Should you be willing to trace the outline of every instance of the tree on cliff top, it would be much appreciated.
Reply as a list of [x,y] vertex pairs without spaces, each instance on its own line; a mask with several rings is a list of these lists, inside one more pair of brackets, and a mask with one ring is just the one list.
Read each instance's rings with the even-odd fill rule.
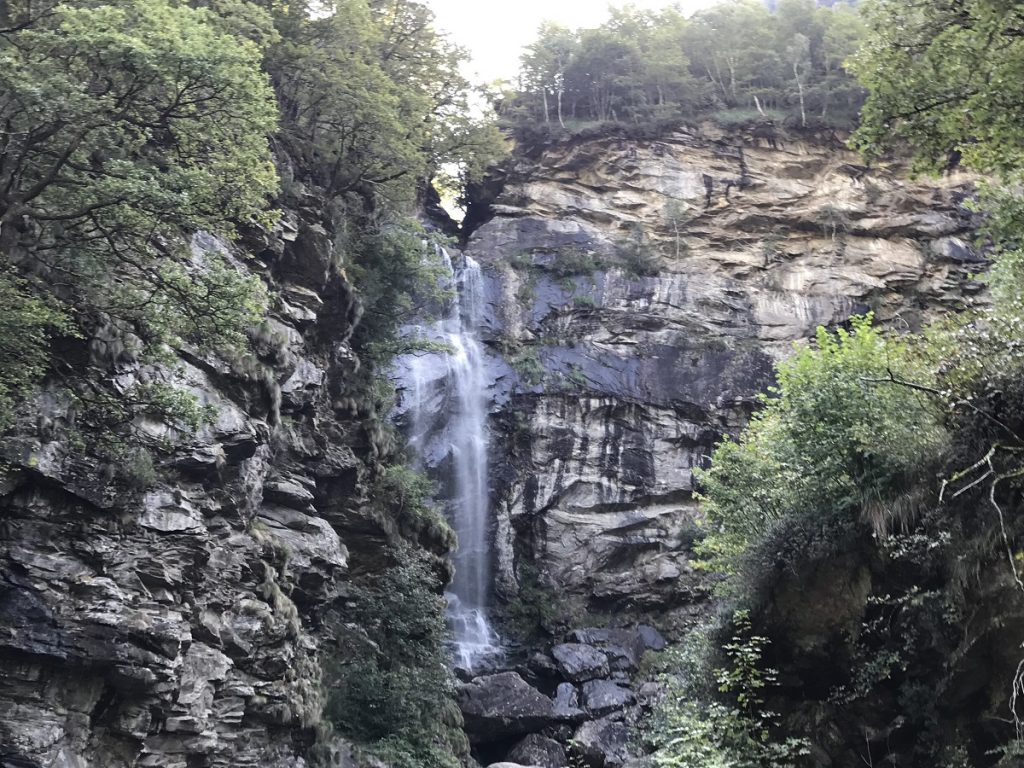
[[844,2],[825,9],[811,0],[781,0],[773,12],[757,0],[724,2],[685,18],[677,7],[645,12],[629,7],[611,10],[609,21],[597,28],[572,31],[544,24],[535,42],[523,53],[519,93],[503,100],[500,112],[513,123],[601,121],[638,122],[718,116],[727,122],[747,119],[752,114],[762,120],[795,119],[800,125],[850,125],[854,120],[862,92],[841,64],[852,53],[863,32],[857,11]]
[[282,135],[315,173],[315,181],[330,194],[358,193],[400,207],[411,202],[419,189],[445,163],[460,163],[476,171],[499,158],[504,149],[500,137],[490,120],[474,118],[468,106],[469,85],[458,71],[465,54],[435,30],[432,13],[425,4],[408,0],[338,0],[318,4],[317,13],[311,14],[304,4],[270,4],[283,39],[269,50],[267,62],[281,106]]

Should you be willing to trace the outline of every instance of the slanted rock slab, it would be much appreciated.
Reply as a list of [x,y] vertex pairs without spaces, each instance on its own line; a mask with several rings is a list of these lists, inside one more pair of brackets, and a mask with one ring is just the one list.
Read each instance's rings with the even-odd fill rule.
[[626,707],[634,703],[636,698],[632,691],[625,687],[614,682],[603,680],[595,680],[583,684],[583,705],[586,710],[596,716],[601,716]]
[[480,743],[536,732],[553,723],[556,717],[552,700],[528,684],[516,672],[506,672],[498,674],[478,677],[460,687],[459,704],[464,716],[466,730],[471,740]]
[[507,756],[509,760],[519,763],[540,766],[540,768],[564,768],[567,764],[567,756],[564,747],[553,739],[537,734],[530,734],[516,744]]
[[577,729],[573,740],[575,749],[588,763],[601,768],[622,768],[630,761],[640,756],[639,751],[633,744],[631,729],[617,714],[585,723]]
[[609,674],[609,666],[607,656],[604,652],[590,645],[578,643],[565,643],[554,647],[551,652],[562,675],[570,682],[583,682],[605,677]]

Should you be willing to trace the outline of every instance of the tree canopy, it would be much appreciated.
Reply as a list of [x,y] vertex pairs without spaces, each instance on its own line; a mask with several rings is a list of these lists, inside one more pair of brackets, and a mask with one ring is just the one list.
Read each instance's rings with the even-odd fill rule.
[[220,352],[244,348],[266,305],[265,287],[218,249],[194,253],[189,238],[203,230],[230,244],[240,226],[270,226],[274,207],[296,190],[280,188],[270,141],[290,156],[301,182],[315,184],[327,198],[344,198],[353,260],[387,228],[416,229],[401,223],[417,194],[444,164],[458,164],[468,173],[478,172],[503,150],[494,124],[468,115],[469,84],[457,73],[463,53],[435,32],[428,7],[415,1],[340,0],[328,3],[280,3],[275,0],[207,0],[190,5],[176,0],[72,0],[63,3],[13,0],[0,8],[0,290],[12,296],[13,313],[30,332],[22,338],[0,337],[0,357],[34,360],[16,375],[6,367],[0,374],[0,403],[18,396],[49,367],[48,338],[59,333],[91,338],[102,326],[129,340],[133,356],[154,359],[180,343]]
[[856,48],[864,30],[857,10],[845,2],[822,8],[812,0],[781,0],[773,11],[757,0],[739,0],[720,4],[686,18],[677,6],[650,12],[630,6],[611,10],[609,21],[597,28],[572,30],[548,23],[541,26],[536,40],[524,52],[517,91],[507,96],[501,105],[501,115],[514,122],[618,121],[631,122],[699,117],[710,114],[751,112],[762,118],[788,119],[800,126],[825,125],[851,126],[863,95],[853,78],[843,68],[843,62]]
[[[278,183],[266,138],[277,124],[273,93],[261,67],[261,46],[235,32],[214,12],[163,0],[123,0],[115,4],[7,4],[0,32],[0,249],[3,288],[33,331],[26,337],[4,334],[0,342],[3,357],[20,354],[36,361],[28,370],[42,372],[46,339],[51,331],[90,333],[99,325],[112,324],[138,340],[143,351],[158,353],[164,344],[185,342],[214,347],[237,345],[264,308],[262,285],[243,276],[217,253],[192,254],[185,234],[203,229],[230,239],[237,222],[260,220]],[[0,393],[21,390],[28,380],[14,381],[7,366],[0,375]]]

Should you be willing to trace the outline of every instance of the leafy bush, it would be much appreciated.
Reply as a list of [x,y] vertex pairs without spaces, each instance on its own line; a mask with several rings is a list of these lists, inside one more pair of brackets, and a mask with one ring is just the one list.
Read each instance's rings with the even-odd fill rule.
[[445,517],[430,501],[436,490],[433,481],[426,475],[403,464],[396,464],[387,467],[379,474],[371,492],[374,506],[380,514],[395,519],[404,533],[415,539],[419,533],[426,534],[433,542],[440,542],[447,550],[456,546],[455,534]]
[[424,552],[404,547],[391,550],[392,561],[383,571],[358,577],[352,586],[338,630],[337,642],[324,673],[329,699],[324,713],[339,733],[363,745],[392,764],[415,768],[456,768],[460,764],[455,755],[466,751],[459,712],[454,700],[454,686],[447,649],[449,637],[436,563]]
[[777,684],[778,671],[763,664],[763,657],[770,640],[753,632],[749,615],[740,610],[732,618],[734,635],[722,648],[726,665],[710,671],[706,665],[712,653],[705,633],[697,629],[692,636],[697,642],[676,654],[677,673],[666,676],[667,689],[650,722],[650,740],[656,749],[654,759],[659,768],[739,768],[748,766],[760,768],[788,768],[809,752],[806,740],[791,737],[775,740],[774,730],[778,724],[778,715],[765,707],[765,693]]
[[0,315],[0,431],[9,426],[12,416],[12,406],[43,376],[49,361],[48,347],[49,337],[56,332],[67,332],[70,328],[70,319],[61,309],[50,306],[41,299],[36,297],[23,280],[9,270],[0,271],[0,305],[5,309]]
[[778,383],[764,399],[764,410],[755,416],[739,440],[726,439],[713,453],[711,468],[698,473],[710,535],[697,547],[714,569],[733,574],[742,570],[742,558],[785,520],[856,521],[863,512],[882,528],[915,515],[915,498],[903,492],[938,463],[948,442],[939,405],[926,394],[893,381],[931,381],[923,364],[907,352],[906,344],[872,329],[870,316],[851,320],[852,330],[841,329],[833,334],[820,327],[815,345],[802,350],[778,366]]
[[353,343],[371,369],[366,375],[385,369],[394,355],[423,346],[414,339],[399,338],[399,328],[422,314],[424,308],[435,307],[451,296],[450,290],[442,285],[445,274],[435,247],[435,239],[413,219],[395,216],[383,222],[367,223],[357,228],[345,248],[349,258],[348,273],[359,292],[363,307],[363,314],[353,336]]

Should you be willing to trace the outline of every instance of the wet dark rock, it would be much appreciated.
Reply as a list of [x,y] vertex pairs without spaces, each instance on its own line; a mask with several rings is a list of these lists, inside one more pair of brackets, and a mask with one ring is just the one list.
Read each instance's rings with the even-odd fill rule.
[[639,756],[639,751],[633,742],[633,734],[629,725],[618,715],[612,715],[607,717],[585,723],[576,730],[573,740],[573,749],[591,764],[600,768],[622,768],[631,760]]
[[624,708],[635,703],[636,698],[633,692],[628,688],[615,682],[604,680],[595,680],[584,683],[582,687],[582,698],[584,708],[593,715],[599,717]]
[[472,741],[485,742],[539,731],[557,719],[554,703],[539,691],[528,684],[515,672],[506,672],[475,678],[472,682],[461,685],[459,691],[459,705],[464,717],[466,730]]
[[544,768],[564,768],[567,763],[566,749],[553,739],[537,734],[530,734],[516,744],[508,754],[507,759],[512,762]]
[[546,654],[539,652],[534,652],[527,661],[527,667],[532,674],[542,677],[554,677],[560,675],[560,668],[552,658]]
[[574,723],[582,722],[587,716],[586,712],[579,707],[579,696],[576,687],[570,683],[561,683],[557,688],[554,703],[554,713],[557,720],[561,722]]
[[660,651],[664,650],[667,644],[665,639],[657,629],[648,625],[639,625],[636,630],[646,649],[656,651]]
[[576,630],[570,633],[570,640],[581,643],[588,643],[601,649],[607,655],[612,670],[625,671],[635,670],[648,646],[644,634],[638,629],[621,629],[590,628]]
[[580,682],[605,677],[609,674],[609,667],[607,655],[602,651],[592,646],[579,643],[566,643],[553,647],[551,653],[560,671],[566,680],[573,682]]

